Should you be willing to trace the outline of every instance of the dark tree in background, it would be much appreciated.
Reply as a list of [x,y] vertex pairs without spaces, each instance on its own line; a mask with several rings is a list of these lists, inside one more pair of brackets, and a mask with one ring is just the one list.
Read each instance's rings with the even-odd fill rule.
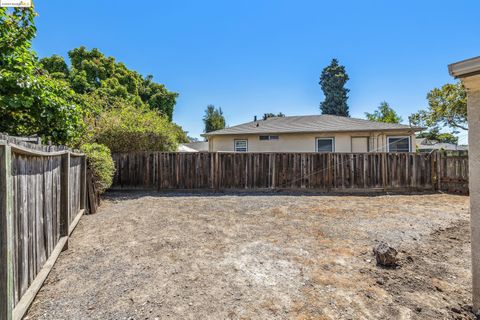
[[281,112],[277,113],[279,114],[269,113],[264,113],[263,118],[263,120],[265,120],[272,117],[286,117],[284,116],[286,115]]
[[324,114],[343,116],[350,117],[347,102],[349,89],[345,88],[345,85],[349,78],[345,71],[345,67],[339,64],[337,59],[333,59],[330,65],[323,69],[319,83],[326,99],[320,104],[321,113]]
[[208,105],[203,119],[205,127],[204,130],[205,134],[206,133],[218,130],[225,128],[225,119],[222,112],[221,108],[216,109],[214,105]]
[[441,143],[449,143],[457,145],[458,143],[459,138],[452,133],[447,132],[441,133],[439,129],[440,128],[433,128],[428,131],[421,132],[421,133],[417,135],[417,138],[425,138],[429,140],[437,141]]

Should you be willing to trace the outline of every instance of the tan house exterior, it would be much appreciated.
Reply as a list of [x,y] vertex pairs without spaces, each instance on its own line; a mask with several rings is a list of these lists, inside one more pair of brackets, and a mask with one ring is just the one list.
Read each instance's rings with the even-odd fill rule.
[[209,151],[216,152],[342,152],[346,153],[355,152],[359,153],[366,152],[414,152],[416,147],[415,132],[422,129],[405,125],[373,122],[367,120],[327,115],[317,115],[314,116],[276,117],[251,122],[228,128],[208,133],[204,135],[208,140]]

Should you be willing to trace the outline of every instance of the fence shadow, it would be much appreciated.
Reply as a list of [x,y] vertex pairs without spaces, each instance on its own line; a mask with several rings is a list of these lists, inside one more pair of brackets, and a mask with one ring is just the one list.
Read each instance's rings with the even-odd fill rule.
[[247,197],[251,196],[272,197],[280,196],[289,197],[349,197],[353,196],[362,197],[376,197],[390,195],[414,195],[437,194],[437,191],[388,191],[376,191],[378,192],[367,191],[363,192],[359,191],[333,192],[309,190],[304,191],[296,190],[224,190],[220,191],[208,190],[170,190],[154,191],[132,189],[130,190],[110,190],[101,197],[107,200],[137,200],[145,197],[164,198],[187,197],[209,197],[214,198],[229,197],[233,196],[238,197]]

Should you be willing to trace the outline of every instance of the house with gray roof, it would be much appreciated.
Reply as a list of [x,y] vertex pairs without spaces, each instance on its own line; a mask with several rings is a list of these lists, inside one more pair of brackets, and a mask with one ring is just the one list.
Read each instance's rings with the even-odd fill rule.
[[439,142],[435,140],[431,140],[426,138],[416,138],[416,145],[418,151],[423,152],[430,152],[435,150],[456,151],[468,151],[468,146],[466,145],[459,145],[451,143],[445,143]]
[[208,141],[208,150],[216,152],[347,152],[415,152],[415,132],[424,129],[407,125],[376,122],[360,119],[330,115],[308,115],[304,116],[272,117],[262,120],[256,120],[204,134]]

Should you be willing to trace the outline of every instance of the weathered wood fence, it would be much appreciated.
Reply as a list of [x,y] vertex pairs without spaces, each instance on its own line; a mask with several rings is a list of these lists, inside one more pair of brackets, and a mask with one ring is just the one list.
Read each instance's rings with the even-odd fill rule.
[[21,319],[27,310],[62,250],[67,246],[68,238],[86,209],[86,161],[85,156],[62,147],[45,146],[29,144],[6,136],[0,136],[0,286],[0,319]]
[[466,155],[459,155],[452,157],[443,152],[427,153],[205,153],[181,153],[139,152],[113,154],[116,170],[112,189],[154,189],[159,190],[182,189],[313,189],[326,191],[379,190],[444,190],[468,193],[468,159]]
[[437,155],[438,160],[437,161],[438,165],[437,170],[438,177],[437,182],[437,189],[451,193],[468,194],[469,190],[468,188],[469,176],[468,151],[448,151],[443,152],[438,152]]

